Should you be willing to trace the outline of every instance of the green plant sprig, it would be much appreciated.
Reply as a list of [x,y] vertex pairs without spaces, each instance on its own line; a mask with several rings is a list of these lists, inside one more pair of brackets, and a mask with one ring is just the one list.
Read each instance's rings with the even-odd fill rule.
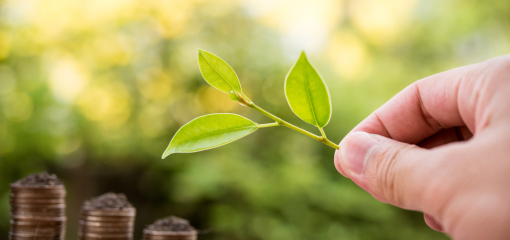
[[285,82],[285,94],[288,102],[293,112],[304,121],[315,126],[319,129],[321,136],[316,135],[285,121],[261,108],[251,101],[243,92],[238,78],[235,72],[224,60],[213,54],[203,50],[199,50],[198,59],[201,74],[209,84],[219,90],[229,94],[230,98],[235,101],[258,111],[275,121],[274,123],[257,124],[250,120],[239,115],[227,113],[210,114],[196,118],[182,126],[176,133],[162,156],[164,158],[173,153],[187,153],[201,151],[221,146],[239,139],[251,133],[260,128],[283,126],[303,134],[338,150],[339,146],[328,139],[323,129],[329,121],[331,116],[331,102],[329,92],[324,81],[308,60],[304,51],[288,73]]
[[276,121],[275,123],[262,124],[258,124],[259,128],[268,127],[283,126],[292,129],[314,139],[327,145],[338,150],[339,146],[332,142],[328,139],[327,138],[322,128],[319,128],[320,132],[321,132],[322,136],[318,136],[305,130],[298,127],[279,118],[261,108],[253,103],[249,104],[248,106],[262,113],[272,119]]

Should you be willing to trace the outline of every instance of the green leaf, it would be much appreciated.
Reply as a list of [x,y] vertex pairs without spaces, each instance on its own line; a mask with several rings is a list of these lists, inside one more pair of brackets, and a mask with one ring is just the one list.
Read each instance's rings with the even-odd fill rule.
[[230,65],[227,64],[224,60],[213,54],[209,52],[199,49],[198,57],[199,67],[202,75],[207,82],[212,86],[216,88],[221,91],[228,93],[233,90],[238,92],[242,92],[240,83],[238,78],[235,72]]
[[239,115],[227,113],[220,114],[211,114],[202,116],[194,119],[183,126],[179,129],[172,139],[169,145],[163,154],[162,159],[173,153],[188,153],[201,151],[221,146],[241,138],[253,132],[258,129],[258,125],[250,120]]
[[329,92],[327,86],[318,73],[308,60],[305,53],[303,51],[300,57],[288,74],[285,81],[285,92],[287,100],[291,108],[296,115],[306,122],[321,128],[327,125],[331,116],[331,104]]

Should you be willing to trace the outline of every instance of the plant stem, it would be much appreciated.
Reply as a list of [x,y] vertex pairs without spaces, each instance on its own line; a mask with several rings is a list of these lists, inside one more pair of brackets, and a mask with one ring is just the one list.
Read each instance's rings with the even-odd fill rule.
[[275,123],[259,124],[258,125],[259,128],[272,127],[276,126],[280,126],[276,121]]
[[333,148],[338,150],[339,146],[332,142],[328,139],[326,137],[323,130],[319,128],[323,136],[321,137],[309,132],[294,125],[283,120],[268,112],[251,102],[250,101],[247,105],[252,108],[260,112],[270,118],[276,121],[276,123],[264,124],[259,124],[259,127],[267,127],[280,126],[284,126],[291,129],[301,133],[316,140],[325,144]]
[[327,138],[325,133],[323,129],[324,128],[318,127],[321,133],[324,138]]

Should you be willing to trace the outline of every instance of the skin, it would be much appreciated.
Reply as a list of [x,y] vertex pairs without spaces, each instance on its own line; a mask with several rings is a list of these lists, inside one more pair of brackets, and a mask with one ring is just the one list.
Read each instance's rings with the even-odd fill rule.
[[340,173],[349,178],[377,199],[401,208],[423,212],[427,225],[438,231],[443,231],[456,240],[487,239],[510,239],[510,54],[477,64],[454,69],[425,78],[410,85],[369,116],[351,131],[340,143],[340,148],[335,155],[335,166]]

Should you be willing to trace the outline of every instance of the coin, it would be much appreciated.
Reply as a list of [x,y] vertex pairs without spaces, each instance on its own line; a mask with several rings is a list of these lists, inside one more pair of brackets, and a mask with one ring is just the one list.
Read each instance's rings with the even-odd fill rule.
[[12,192],[16,193],[21,192],[66,192],[64,185],[43,186],[34,186],[24,185],[14,184],[10,184],[11,193]]
[[30,214],[32,213],[38,215],[45,215],[49,216],[58,215],[64,215],[65,211],[65,209],[48,209],[44,208],[31,210],[32,209],[21,209],[17,208],[15,209],[11,209],[11,214],[15,214],[24,215],[28,213]]
[[43,190],[35,189],[31,188],[33,189],[24,189],[20,190],[20,189],[10,191],[12,195],[13,194],[18,197],[22,198],[41,197],[65,197],[66,193],[65,189],[53,190]]
[[31,215],[11,215],[11,219],[16,220],[23,220],[42,221],[49,221],[62,222],[66,221],[66,217],[64,216],[57,216]]
[[10,211],[11,215],[21,215],[19,216],[26,215],[42,216],[55,217],[62,216],[64,212],[65,211],[46,211],[43,209],[44,210],[36,211],[28,211],[24,210]]
[[131,233],[115,234],[99,233],[95,233],[83,232],[82,231],[81,236],[92,238],[99,238],[103,239],[110,238],[130,238],[130,240],[133,236],[133,234]]
[[86,216],[82,215],[80,219],[83,220],[87,221],[91,221],[110,222],[126,222],[133,221],[134,219],[134,217],[119,217],[111,216],[107,217],[101,216]]
[[197,236],[196,235],[190,236],[177,236],[179,235],[173,236],[157,236],[145,235],[143,239],[144,240],[196,240],[197,238]]
[[52,233],[34,232],[10,232],[11,237],[12,236],[23,237],[33,237],[31,238],[40,237],[55,237],[59,236],[61,232],[57,233],[59,234]]
[[10,240],[35,240],[33,239],[42,240],[63,240],[64,238],[63,236],[49,237],[43,237],[37,236],[36,238],[32,237],[25,237],[13,236],[11,235],[9,236]]
[[56,210],[63,210],[67,207],[66,206],[65,204],[11,204],[11,209],[16,209],[33,210],[37,210],[42,208],[51,210],[55,209]]
[[62,198],[48,198],[44,199],[32,198],[20,198],[12,197],[11,195],[10,202],[12,204],[46,204],[50,205],[55,204],[65,204],[65,200]]
[[99,233],[131,233],[133,230],[133,228],[129,226],[130,227],[96,227],[86,226],[82,225],[80,229],[81,229],[82,232]]
[[64,226],[65,224],[65,222],[57,221],[59,222],[51,221],[46,221],[42,222],[38,221],[20,220],[22,221],[11,220],[11,226],[33,226],[38,227],[36,226],[45,227],[55,227]]
[[160,236],[144,235],[143,240],[196,240],[197,238],[197,236],[195,235],[191,235],[187,236],[183,235],[181,236],[177,235],[171,236]]
[[132,221],[126,222],[110,222],[92,221],[86,221],[80,220],[80,225],[84,226],[101,227],[133,227],[134,223]]
[[13,226],[11,229],[12,232],[21,233],[47,233],[58,234],[65,230],[65,228],[61,227],[27,227],[25,226],[21,227],[17,226]]
[[62,198],[66,196],[66,192],[65,189],[51,189],[37,188],[31,187],[33,188],[11,188],[11,192],[10,196],[12,197],[21,198]]
[[123,209],[83,209],[82,211],[82,215],[91,216],[110,216],[129,217],[134,217],[136,214],[136,209],[132,208],[125,208]]
[[132,236],[126,237],[99,237],[83,236],[79,236],[79,239],[84,240],[131,240],[132,238]]
[[176,232],[168,231],[157,231],[145,229],[144,232],[144,240],[196,240],[197,238],[197,231]]

